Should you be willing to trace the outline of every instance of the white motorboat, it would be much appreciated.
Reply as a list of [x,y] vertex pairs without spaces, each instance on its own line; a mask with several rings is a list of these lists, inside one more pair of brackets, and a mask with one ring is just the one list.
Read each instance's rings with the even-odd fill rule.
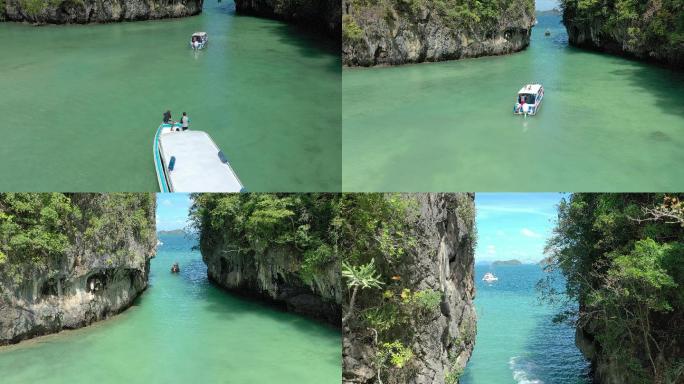
[[483,276],[482,280],[484,281],[489,282],[497,281],[499,279],[495,275],[489,272],[488,272]]
[[193,130],[182,131],[178,124],[174,125],[163,123],[158,127],[153,144],[153,154],[158,183],[161,192],[245,192],[244,187],[224,154],[206,132]]
[[541,104],[544,94],[544,90],[542,84],[527,84],[518,92],[517,99],[513,109],[514,114],[531,115],[536,115]]
[[190,45],[194,50],[198,50],[203,49],[205,48],[208,42],[208,34],[205,32],[195,32],[191,37]]

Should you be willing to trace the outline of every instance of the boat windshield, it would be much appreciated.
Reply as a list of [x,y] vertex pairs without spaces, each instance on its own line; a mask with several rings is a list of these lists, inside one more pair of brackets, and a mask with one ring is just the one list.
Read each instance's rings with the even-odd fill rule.
[[533,104],[535,101],[535,95],[533,94],[520,94],[519,93],[517,102],[520,103],[524,100],[525,102],[529,104]]

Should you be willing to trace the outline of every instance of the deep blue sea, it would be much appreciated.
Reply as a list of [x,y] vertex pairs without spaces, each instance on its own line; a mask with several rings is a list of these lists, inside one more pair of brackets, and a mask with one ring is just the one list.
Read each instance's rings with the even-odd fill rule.
[[[500,266],[476,265],[476,297],[475,302],[478,318],[476,343],[473,354],[464,373],[461,377],[461,384],[583,384],[592,382],[587,376],[589,365],[574,344],[574,329],[567,325],[553,324],[552,319],[556,309],[547,304],[541,304],[535,284],[546,275],[539,265]],[[494,273],[500,280],[489,284],[481,280],[486,271]]]

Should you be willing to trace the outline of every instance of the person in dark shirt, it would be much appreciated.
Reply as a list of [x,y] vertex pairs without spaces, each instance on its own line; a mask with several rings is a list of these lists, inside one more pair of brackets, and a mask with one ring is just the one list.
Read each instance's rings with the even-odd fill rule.
[[168,110],[163,114],[163,123],[166,124],[172,124],[176,123],[172,120],[171,112],[172,111]]

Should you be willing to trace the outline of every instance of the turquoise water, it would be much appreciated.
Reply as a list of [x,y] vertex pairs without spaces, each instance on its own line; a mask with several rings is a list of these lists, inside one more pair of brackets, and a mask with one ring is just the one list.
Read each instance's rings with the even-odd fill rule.
[[[85,328],[23,342],[15,346],[0,349],[0,370],[3,384],[24,383],[232,383],[339,384],[341,375],[340,332],[315,322],[228,294],[207,282],[205,267],[198,252],[189,250],[192,243],[179,236],[160,237],[164,243],[151,265],[150,286],[135,306],[114,318]],[[180,275],[172,275],[168,270],[175,260],[182,266]]]
[[[485,265],[476,265],[476,295],[475,304],[478,317],[476,342],[473,354],[463,374],[461,384],[587,384],[591,382],[588,378],[589,365],[574,344],[574,330],[571,326],[552,324],[554,309],[546,305],[540,305],[535,285],[545,274],[538,265],[504,266],[490,267]],[[490,285],[481,280],[485,272],[492,272],[500,279]]]
[[[619,57],[576,49],[568,46],[565,30],[557,16],[542,16],[533,31],[531,45],[527,50],[512,55],[447,62],[365,69],[347,69],[343,71],[343,191],[550,191],[557,190],[584,191],[677,191],[684,187],[684,74]],[[538,115],[526,118],[511,114],[516,93],[527,82],[541,82],[547,91]],[[547,27],[552,32],[550,37],[543,36]]]
[[[15,23],[0,23],[1,46],[0,63],[0,191],[155,191],[157,187],[152,156],[152,141],[164,111],[170,108],[176,121],[184,110],[189,113],[192,128],[208,132],[227,156],[248,191],[339,191],[341,184],[341,77],[339,49],[328,40],[273,20],[235,15],[233,2],[209,0],[202,15],[181,19],[89,25],[36,27]],[[195,53],[188,47],[190,34],[201,29],[209,33],[208,49]]]

